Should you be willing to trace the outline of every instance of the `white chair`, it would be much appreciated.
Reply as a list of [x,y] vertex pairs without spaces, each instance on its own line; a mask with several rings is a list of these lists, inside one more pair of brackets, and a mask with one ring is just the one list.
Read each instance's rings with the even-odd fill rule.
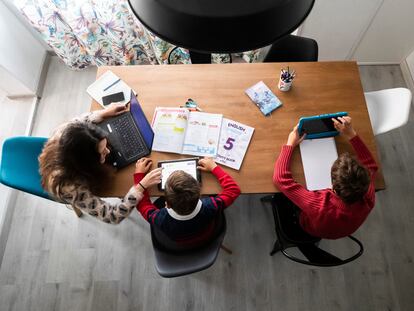
[[384,133],[399,127],[407,123],[411,105],[412,95],[410,90],[405,88],[395,88],[391,89],[387,89],[371,92],[366,92],[365,97],[374,135],[376,135]]

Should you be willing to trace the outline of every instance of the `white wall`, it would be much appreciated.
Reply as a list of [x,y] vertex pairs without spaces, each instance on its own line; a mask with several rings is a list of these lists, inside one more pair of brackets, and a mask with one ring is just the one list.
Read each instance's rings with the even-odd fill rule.
[[385,0],[381,7],[354,53],[353,57],[361,62],[380,63],[393,63],[400,64],[414,48],[414,20],[413,16],[414,10],[414,0]]
[[407,58],[406,60],[407,64],[412,76],[414,77],[414,50]]
[[413,16],[414,10],[414,0],[316,0],[314,8],[308,18],[300,28],[299,35],[311,37],[318,41],[320,53],[319,60],[355,60],[361,63],[380,64],[400,64],[414,49],[414,20]]
[[[46,54],[46,50],[42,44],[30,33],[16,16],[6,7],[4,3],[0,1],[0,87],[9,95],[26,95],[35,94],[38,86],[39,80]],[[18,83],[13,83],[13,87],[10,88],[12,79],[18,80]],[[16,92],[23,92],[23,94],[16,94]]]
[[405,82],[406,81],[408,87],[408,89],[409,87],[414,94],[414,49],[411,54],[403,61],[402,61],[400,65]]
[[314,7],[309,16],[300,28],[299,35],[312,38],[318,42],[319,50],[319,60],[346,60],[350,59],[356,47],[364,35],[365,30],[369,27],[370,23],[376,12],[384,0],[316,0]]

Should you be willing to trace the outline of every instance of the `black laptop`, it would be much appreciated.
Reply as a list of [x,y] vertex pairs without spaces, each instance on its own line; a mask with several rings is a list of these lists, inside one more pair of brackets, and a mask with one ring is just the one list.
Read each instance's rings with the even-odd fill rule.
[[154,133],[134,93],[131,90],[130,110],[118,116],[107,119],[97,125],[102,129],[108,133],[108,139],[111,151],[109,161],[114,167],[121,168],[126,166],[134,162],[140,158],[149,155],[151,151],[154,135]]

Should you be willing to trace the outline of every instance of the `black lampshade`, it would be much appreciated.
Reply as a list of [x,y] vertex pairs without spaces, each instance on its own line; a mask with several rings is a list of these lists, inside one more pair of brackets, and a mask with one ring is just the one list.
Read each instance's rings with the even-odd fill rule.
[[274,42],[279,38],[295,30],[304,20],[310,12],[315,0],[128,0],[135,15],[150,31],[166,41],[178,46],[201,52],[216,53],[232,53],[246,51],[265,46]]

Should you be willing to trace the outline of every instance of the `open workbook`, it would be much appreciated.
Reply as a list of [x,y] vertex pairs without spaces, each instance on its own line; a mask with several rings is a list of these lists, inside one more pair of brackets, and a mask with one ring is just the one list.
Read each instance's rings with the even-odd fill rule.
[[152,124],[154,135],[153,150],[158,151],[203,156],[213,157],[217,162],[235,169],[239,170],[252,136],[254,129],[246,125],[229,119],[223,118],[221,114],[216,114],[190,111],[184,108],[171,108],[157,107],[154,113]]
[[215,157],[217,153],[218,144],[222,119],[222,114],[215,114],[199,112],[194,112],[184,108],[170,108],[156,107],[152,122],[152,127],[155,135],[152,149],[156,151],[168,152],[201,156],[206,156]]

